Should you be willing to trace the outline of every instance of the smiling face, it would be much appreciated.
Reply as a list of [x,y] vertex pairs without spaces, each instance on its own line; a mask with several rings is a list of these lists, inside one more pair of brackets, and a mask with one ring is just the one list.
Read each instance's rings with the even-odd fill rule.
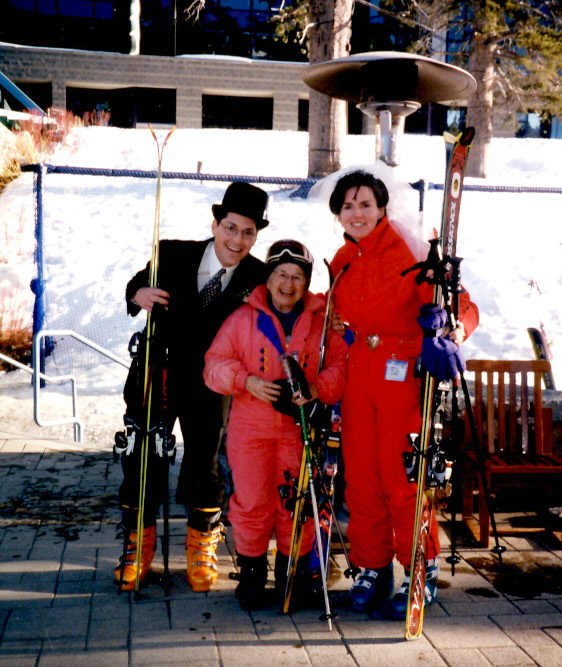
[[211,227],[214,238],[215,252],[222,266],[226,268],[236,265],[246,257],[255,243],[257,238],[257,230],[255,222],[251,218],[235,213],[230,212],[219,222],[214,219]]
[[267,285],[274,307],[279,311],[283,313],[291,312],[298,302],[303,296],[308,287],[308,278],[300,267],[293,263],[283,263],[278,266],[270,275],[267,281]]
[[349,188],[346,192],[341,210],[338,215],[338,219],[344,228],[344,231],[356,241],[360,241],[368,236],[374,229],[380,220],[385,214],[385,208],[380,208],[378,204],[372,189],[364,185],[362,186]]

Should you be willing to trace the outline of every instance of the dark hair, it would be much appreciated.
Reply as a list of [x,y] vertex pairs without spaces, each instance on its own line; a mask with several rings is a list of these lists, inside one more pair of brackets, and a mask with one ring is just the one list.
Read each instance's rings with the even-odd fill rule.
[[383,181],[377,178],[370,173],[363,171],[354,171],[343,176],[338,180],[329,200],[329,205],[330,209],[335,215],[339,215],[343,206],[346,193],[351,188],[359,188],[363,186],[370,188],[374,195],[378,207],[383,208],[388,204],[389,198],[388,191]]

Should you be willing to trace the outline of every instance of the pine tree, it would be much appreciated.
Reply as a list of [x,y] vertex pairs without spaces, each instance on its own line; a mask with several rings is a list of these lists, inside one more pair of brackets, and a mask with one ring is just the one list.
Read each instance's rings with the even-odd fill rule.
[[[348,56],[350,51],[351,31],[351,22],[354,4],[354,0],[295,0],[288,5],[281,7],[277,17],[278,23],[276,31],[279,39],[286,43],[291,41],[300,43],[304,52],[308,54],[309,63],[314,64]],[[332,98],[310,89],[308,128],[309,132],[308,173],[309,177],[323,177],[341,168],[340,156],[342,139],[347,131],[347,111],[345,101]]]
[[[515,128],[516,113],[536,112],[545,120],[562,112],[562,0],[407,0],[294,0],[281,4],[277,34],[284,41],[296,39],[308,53],[310,64],[347,56],[351,40],[351,21],[354,5],[359,4],[374,8],[389,22],[385,37],[396,35],[401,50],[442,58],[466,69],[477,79],[478,89],[467,101],[467,125],[475,126],[476,134],[466,175],[486,177],[488,169],[488,154],[494,127],[501,109],[501,120]],[[309,129],[309,176],[322,176],[340,168],[340,141],[345,132],[345,103],[310,90]],[[369,45],[369,50],[388,50],[387,43],[380,45],[375,38]],[[205,0],[192,0],[191,5],[199,11],[205,6]],[[455,37],[453,49],[447,46],[446,33]]]
[[[380,9],[386,15],[408,25],[417,24],[421,36],[410,47],[410,51],[432,56],[446,55],[454,58],[453,62],[467,69],[477,79],[478,89],[467,101],[467,124],[475,127],[476,135],[467,172],[469,176],[486,177],[488,170],[488,151],[493,134],[493,121],[499,122],[497,110],[502,110],[504,122],[511,122],[515,128],[516,112],[537,112],[543,119],[555,115],[562,115],[562,6],[562,0],[420,0],[414,3],[401,1],[381,0]],[[436,38],[446,30],[453,31],[457,39],[454,51],[436,45]]]
[[[341,168],[340,158],[341,142],[347,131],[347,115],[346,102],[329,97],[312,89],[309,94],[309,125],[308,175],[312,177],[323,177]],[[353,0],[308,0],[308,19],[310,27],[308,35],[309,63],[314,64],[348,56],[351,36],[351,18],[353,7]]]

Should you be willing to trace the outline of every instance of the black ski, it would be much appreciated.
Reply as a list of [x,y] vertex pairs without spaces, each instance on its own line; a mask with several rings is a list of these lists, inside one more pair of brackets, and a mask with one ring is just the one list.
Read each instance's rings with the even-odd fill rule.
[[[529,335],[535,356],[536,360],[545,360],[550,361],[552,358],[552,354],[546,337],[542,330],[540,329],[529,327],[527,331]],[[553,372],[552,370],[543,373],[543,380],[545,385],[545,389],[550,390],[556,390],[556,386]]]

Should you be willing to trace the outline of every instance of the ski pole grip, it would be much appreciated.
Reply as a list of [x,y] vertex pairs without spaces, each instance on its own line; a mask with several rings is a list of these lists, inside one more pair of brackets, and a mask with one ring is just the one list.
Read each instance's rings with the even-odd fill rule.
[[286,373],[290,383],[302,392],[302,395],[308,400],[312,398],[308,382],[306,379],[304,372],[299,363],[291,356],[287,355],[284,360],[286,363]]

